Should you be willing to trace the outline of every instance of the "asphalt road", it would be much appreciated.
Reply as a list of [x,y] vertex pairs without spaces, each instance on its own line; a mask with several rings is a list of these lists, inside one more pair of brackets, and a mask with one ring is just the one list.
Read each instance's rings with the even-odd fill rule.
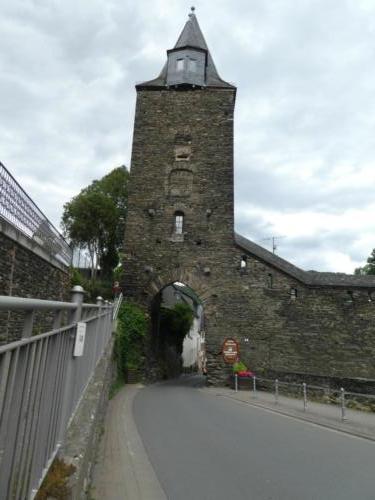
[[185,377],[176,381],[149,386],[139,391],[135,398],[133,408],[134,418],[148,456],[166,495],[169,500],[287,500],[375,500],[375,443],[303,422],[200,390],[201,380],[196,377]]

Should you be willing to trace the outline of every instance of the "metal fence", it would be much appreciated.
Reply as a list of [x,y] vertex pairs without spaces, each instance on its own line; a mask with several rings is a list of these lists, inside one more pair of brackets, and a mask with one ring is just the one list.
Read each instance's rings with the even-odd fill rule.
[[[74,415],[79,403],[111,336],[113,317],[113,306],[98,297],[97,304],[83,304],[83,288],[74,286],[71,302],[59,302],[0,296],[0,310],[22,310],[26,312],[22,339],[0,347],[0,500],[33,499],[47,471],[63,442],[66,431]],[[32,331],[34,311],[54,311],[55,320],[53,330],[36,336],[31,336]],[[68,314],[68,324],[63,325],[63,315]]]
[[[279,399],[281,395],[297,398],[301,400],[301,407],[305,413],[308,409],[309,401],[311,401],[336,405],[338,409],[338,417],[343,421],[347,421],[347,408],[360,409],[368,411],[375,411],[375,395],[371,394],[367,394],[350,391],[346,391],[343,387],[337,388],[324,387],[311,384],[287,382],[276,379],[270,379],[253,376],[250,381],[249,388],[253,397],[256,398],[258,390],[274,394],[274,404],[279,404]],[[240,387],[241,378],[236,373],[234,376],[234,389],[237,393]]]
[[50,255],[57,259],[65,265],[70,266],[72,259],[72,250],[66,241],[59,232],[47,218],[0,161],[0,217],[3,218],[29,238],[37,242]]

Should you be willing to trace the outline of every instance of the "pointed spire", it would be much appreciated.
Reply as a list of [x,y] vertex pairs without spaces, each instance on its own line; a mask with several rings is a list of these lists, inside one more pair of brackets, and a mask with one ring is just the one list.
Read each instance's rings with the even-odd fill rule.
[[[159,76],[155,79],[136,86],[138,87],[156,87],[185,84],[212,87],[226,87],[233,88],[233,86],[220,78],[201,30],[195,12],[195,7],[191,7],[191,11],[188,15],[188,19],[173,49],[167,51],[168,56],[168,60]],[[177,67],[180,63],[177,61],[182,61],[183,66]]]

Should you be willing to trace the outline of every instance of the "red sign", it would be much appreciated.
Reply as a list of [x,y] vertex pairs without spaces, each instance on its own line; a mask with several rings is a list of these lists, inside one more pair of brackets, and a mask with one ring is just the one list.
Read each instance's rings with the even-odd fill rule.
[[233,364],[238,360],[239,354],[239,346],[238,342],[234,339],[230,338],[228,338],[224,340],[222,347],[222,353],[224,361],[229,364]]

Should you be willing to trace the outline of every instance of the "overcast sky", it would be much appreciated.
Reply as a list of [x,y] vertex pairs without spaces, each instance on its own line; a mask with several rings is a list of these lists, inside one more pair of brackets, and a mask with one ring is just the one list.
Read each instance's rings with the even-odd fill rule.
[[[277,254],[306,269],[351,272],[365,261],[375,243],[375,0],[200,0],[195,3],[197,17],[221,77],[238,87],[235,118],[235,200],[236,230],[259,244],[270,246],[263,238],[279,235]],[[157,76],[166,59],[166,50],[173,47],[187,18],[191,3],[183,0],[0,0],[0,159],[50,219],[59,226],[63,204],[93,180],[122,164],[129,166],[135,102],[135,83]]]

